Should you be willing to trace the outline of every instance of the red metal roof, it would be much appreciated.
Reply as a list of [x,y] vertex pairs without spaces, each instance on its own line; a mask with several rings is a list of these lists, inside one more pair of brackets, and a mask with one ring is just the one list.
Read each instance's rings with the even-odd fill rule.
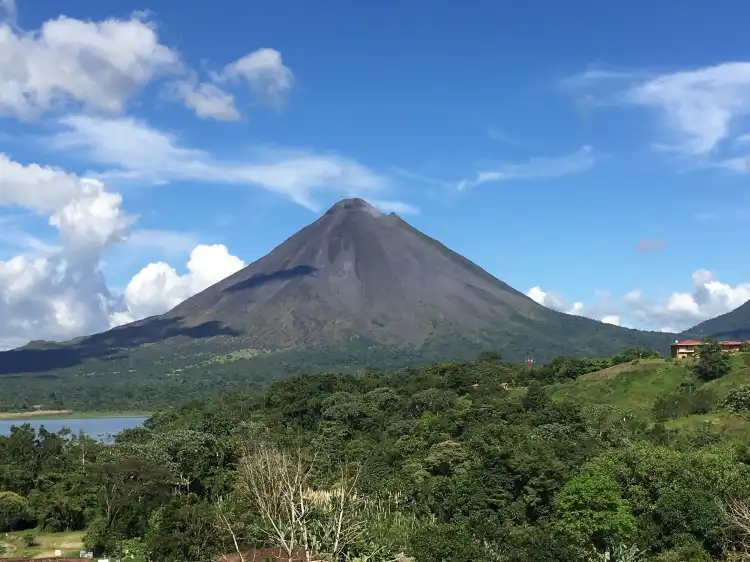
[[[670,345],[673,346],[696,346],[703,345],[704,342],[696,340],[680,340]],[[750,344],[750,340],[746,341],[736,341],[729,340],[725,341],[719,341],[723,345],[734,345],[739,346],[745,343]]]

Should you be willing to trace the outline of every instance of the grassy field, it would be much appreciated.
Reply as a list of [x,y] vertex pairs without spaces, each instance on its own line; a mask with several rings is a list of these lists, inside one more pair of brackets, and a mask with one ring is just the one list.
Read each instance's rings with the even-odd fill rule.
[[[34,558],[53,557],[57,549],[62,550],[64,556],[77,556],[83,548],[82,539],[84,532],[54,533],[45,533],[32,530],[26,531],[0,534],[0,558],[5,557],[30,557]],[[24,539],[25,535],[33,535],[36,540],[34,546],[28,547]]]
[[693,377],[683,365],[662,360],[653,360],[635,364],[620,365],[585,375],[574,381],[554,386],[552,397],[556,400],[569,400],[581,403],[609,404],[623,411],[631,411],[645,416],[649,416],[654,403],[659,395],[678,388],[683,381],[692,380]]
[[[552,394],[553,400],[570,400],[580,403],[610,404],[623,411],[633,412],[650,419],[653,406],[658,397],[668,392],[678,390],[682,383],[691,381],[702,387],[713,389],[720,401],[731,389],[750,382],[750,367],[745,366],[740,357],[732,357],[732,373],[719,379],[704,383],[698,382],[689,369],[689,363],[685,361],[672,361],[665,359],[644,360],[634,364],[629,363],[612,367],[584,375],[574,381],[553,386]],[[730,424],[737,428],[739,423],[719,413],[712,419],[714,423]],[[708,417],[700,420],[701,416],[693,416],[694,420],[689,424],[698,424],[711,421]],[[747,429],[743,422],[740,427]]]
[[90,411],[50,410],[48,411],[3,412],[0,412],[0,421],[6,420],[11,421],[22,420],[47,420],[70,419],[121,418],[144,417],[150,417],[152,412],[137,411],[119,412],[97,411]]

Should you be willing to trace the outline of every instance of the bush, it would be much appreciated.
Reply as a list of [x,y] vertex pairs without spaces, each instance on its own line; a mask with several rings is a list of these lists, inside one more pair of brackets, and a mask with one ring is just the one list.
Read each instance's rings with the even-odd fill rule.
[[684,545],[679,546],[664,552],[655,558],[655,562],[710,562],[713,560],[710,556],[698,542],[691,541]]
[[745,384],[730,391],[721,403],[721,407],[731,412],[743,415],[750,415],[750,384]]
[[23,534],[22,540],[25,547],[29,548],[37,546],[40,544],[38,540],[37,536],[30,532]]
[[426,525],[414,534],[411,541],[411,547],[412,555],[417,562],[475,562],[484,558],[484,553],[482,548],[472,537],[468,530],[462,526],[451,524]]
[[23,529],[29,526],[32,518],[30,512],[28,501],[24,497],[12,492],[0,492],[0,532],[5,532]]
[[698,360],[690,367],[697,377],[702,380],[712,380],[720,378],[728,374],[731,370],[731,366],[730,359],[727,353],[723,351],[722,346],[718,341],[709,341],[698,347]]
[[714,409],[718,400],[716,394],[712,389],[698,388],[692,383],[684,384],[676,391],[666,393],[658,397],[652,409],[654,417],[657,421],[664,421],[690,415],[708,413]]

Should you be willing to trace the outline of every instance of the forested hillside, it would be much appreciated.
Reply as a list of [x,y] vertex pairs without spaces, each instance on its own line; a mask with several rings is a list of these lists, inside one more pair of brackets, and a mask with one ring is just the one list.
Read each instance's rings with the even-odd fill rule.
[[98,554],[126,552],[136,561],[202,562],[233,554],[237,560],[275,553],[305,561],[306,553],[333,562],[341,552],[351,561],[475,562],[479,560],[516,562],[627,561],[679,562],[745,559],[750,521],[750,449],[747,445],[750,381],[745,353],[729,359],[708,344],[698,362],[678,364],[636,349],[607,359],[562,358],[532,370],[488,353],[475,361],[388,372],[370,370],[357,375],[321,374],[287,379],[262,390],[190,403],[158,412],[141,428],[124,431],[110,447],[85,438],[51,434],[21,426],[0,441],[0,531],[11,531],[0,543],[12,551],[23,535],[48,541],[59,532],[83,532],[83,542]]

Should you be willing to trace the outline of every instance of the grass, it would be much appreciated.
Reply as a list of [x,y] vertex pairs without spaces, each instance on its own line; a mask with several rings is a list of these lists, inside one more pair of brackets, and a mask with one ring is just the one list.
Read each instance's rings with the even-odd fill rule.
[[60,410],[54,411],[51,410],[47,411],[0,412],[0,421],[33,420],[83,419],[116,418],[150,417],[153,412],[139,411],[113,412],[105,411],[88,411],[82,412],[66,410]]
[[[552,399],[559,401],[573,401],[579,403],[609,404],[623,411],[633,412],[644,419],[653,421],[652,414],[653,405],[661,395],[678,389],[683,382],[691,381],[700,386],[714,390],[720,402],[729,391],[741,385],[750,383],[750,366],[746,365],[742,356],[731,356],[732,371],[726,376],[704,383],[697,381],[689,369],[690,361],[672,361],[664,359],[642,360],[635,364],[629,363],[586,374],[574,381],[553,386],[551,390]],[[704,415],[693,415],[666,422],[667,427],[690,433],[707,428],[721,432],[729,440],[746,439],[750,431],[750,421],[728,412],[717,411]]]
[[683,381],[693,379],[691,375],[684,365],[663,360],[650,360],[632,364],[620,365],[585,375],[572,382],[555,385],[552,390],[552,399],[561,401],[568,400],[580,403],[588,403],[609,404],[623,411],[629,411],[649,416],[654,403],[661,394],[677,389]]
[[[77,556],[83,548],[82,538],[84,531],[57,533],[46,533],[35,530],[17,532],[0,534],[0,546],[4,547],[4,551],[0,556],[9,557],[53,557],[56,549],[62,550],[64,556]],[[27,533],[35,536],[38,544],[32,547],[26,547],[24,543],[24,537]]]

